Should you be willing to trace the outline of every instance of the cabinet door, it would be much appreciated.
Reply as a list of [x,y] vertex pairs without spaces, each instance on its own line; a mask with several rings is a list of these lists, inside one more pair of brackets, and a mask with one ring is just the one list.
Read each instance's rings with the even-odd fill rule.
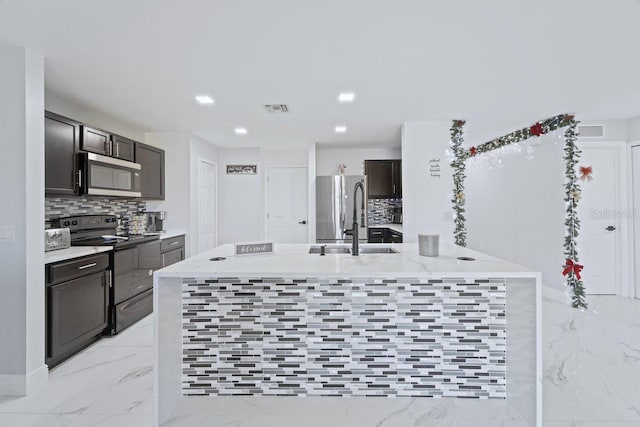
[[100,272],[48,287],[48,329],[49,333],[47,357],[55,361],[71,354],[90,342],[107,327],[108,315],[108,277],[107,272]]
[[77,179],[77,158],[76,154],[79,148],[79,135],[80,123],[74,121],[65,117],[46,111],[45,116],[45,194],[76,195],[79,188]]
[[81,146],[82,150],[108,156],[111,156],[111,135],[107,132],[100,130],[87,127],[83,125],[82,127]]
[[382,228],[369,228],[368,243],[383,243],[384,241],[384,229]]
[[393,160],[393,197],[397,199],[402,198],[402,160]]
[[365,173],[367,177],[368,198],[372,199],[381,198],[389,198],[393,197],[393,160],[365,160]]
[[112,155],[117,158],[129,161],[134,161],[134,151],[135,141],[116,135],[112,135]]
[[164,200],[165,197],[164,150],[144,144],[135,142],[135,162],[141,164],[142,168],[141,173],[141,192],[143,198]]
[[163,268],[181,261],[184,260],[184,252],[183,248],[179,248],[166,252],[162,253],[162,266]]

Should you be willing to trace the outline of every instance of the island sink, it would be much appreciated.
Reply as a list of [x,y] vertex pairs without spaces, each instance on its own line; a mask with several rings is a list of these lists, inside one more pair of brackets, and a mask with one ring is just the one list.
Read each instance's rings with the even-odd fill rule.
[[360,247],[358,251],[362,254],[394,254],[399,253],[398,251],[390,247],[385,246],[381,247],[376,247],[369,246],[365,247]]
[[[324,249],[324,254],[351,254],[351,249],[347,247],[326,246]],[[322,253],[322,245],[317,245],[315,246],[311,246],[309,250],[309,254],[318,254]]]
[[[362,254],[395,254],[400,252],[388,246],[360,246],[359,251]],[[324,254],[351,254],[351,248],[344,246],[332,246],[324,245]],[[322,254],[322,245],[312,245],[309,250],[309,254]]]

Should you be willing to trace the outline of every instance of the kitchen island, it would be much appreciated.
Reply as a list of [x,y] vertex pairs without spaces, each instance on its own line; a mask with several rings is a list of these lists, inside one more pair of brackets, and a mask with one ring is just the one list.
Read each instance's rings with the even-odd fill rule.
[[[323,396],[388,398],[392,397],[506,400],[530,426],[541,425],[540,273],[460,246],[443,246],[439,257],[419,257],[416,244],[385,245],[397,253],[362,253],[358,258],[345,253],[309,254],[309,245],[275,245],[274,254],[235,256],[233,245],[226,245],[159,271],[154,275],[154,314],[156,325],[155,417],[158,424],[167,421],[178,401],[195,396]],[[360,245],[364,249],[381,245]]]

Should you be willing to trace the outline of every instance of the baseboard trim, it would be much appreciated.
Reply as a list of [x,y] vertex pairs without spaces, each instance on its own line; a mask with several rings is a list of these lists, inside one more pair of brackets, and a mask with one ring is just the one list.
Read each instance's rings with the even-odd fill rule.
[[542,285],[542,297],[566,305],[570,305],[569,301],[566,294],[561,291],[546,285]]
[[48,366],[45,363],[36,369],[25,375],[0,375],[0,396],[25,396],[45,386],[48,381]]

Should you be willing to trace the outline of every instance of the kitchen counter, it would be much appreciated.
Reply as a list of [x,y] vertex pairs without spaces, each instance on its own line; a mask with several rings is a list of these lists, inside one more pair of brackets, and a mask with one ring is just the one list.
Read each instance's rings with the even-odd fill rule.
[[182,231],[172,230],[168,230],[165,232],[160,234],[159,236],[161,240],[168,239],[184,235],[185,237],[188,233]]
[[[251,275],[258,276],[269,275],[290,276],[295,275],[318,274],[335,276],[347,274],[351,276],[368,277],[375,275],[392,273],[400,277],[412,277],[433,273],[450,277],[474,277],[478,274],[505,277],[524,277],[537,278],[540,274],[526,267],[476,251],[454,245],[441,245],[439,257],[427,257],[418,255],[418,245],[414,244],[383,244],[399,252],[392,254],[363,254],[356,256],[345,254],[329,254],[322,256],[309,254],[309,244],[274,244],[274,254],[234,256],[234,245],[228,244],[219,247],[160,270],[157,274],[162,277],[205,277],[209,275]],[[379,244],[360,244],[360,248],[384,246]],[[456,257],[473,257],[476,261],[461,261]],[[226,257],[223,261],[209,261],[213,257]],[[343,246],[350,248],[350,245],[327,245],[327,248]]]
[[46,252],[45,253],[45,264],[48,264],[71,259],[99,253],[111,251],[113,247],[109,246],[90,246],[85,247],[81,246],[73,246],[66,249],[62,249]]
[[403,233],[403,226],[402,224],[388,223],[384,223],[386,224],[381,224],[369,225],[368,228],[388,228],[394,231],[401,233]]
[[[155,424],[169,420],[178,401],[195,396],[247,395],[412,397],[417,398],[473,398],[478,400],[503,399],[531,425],[541,425],[541,359],[540,272],[476,251],[452,245],[442,245],[439,258],[418,256],[416,244],[390,244],[397,254],[326,254],[308,254],[309,244],[275,244],[273,254],[234,256],[234,245],[224,245],[158,271],[154,275],[154,318],[156,330]],[[362,248],[384,246],[379,244],[362,244]],[[476,261],[461,261],[457,257],[472,257]],[[214,257],[225,257],[223,261],[210,261]]]

